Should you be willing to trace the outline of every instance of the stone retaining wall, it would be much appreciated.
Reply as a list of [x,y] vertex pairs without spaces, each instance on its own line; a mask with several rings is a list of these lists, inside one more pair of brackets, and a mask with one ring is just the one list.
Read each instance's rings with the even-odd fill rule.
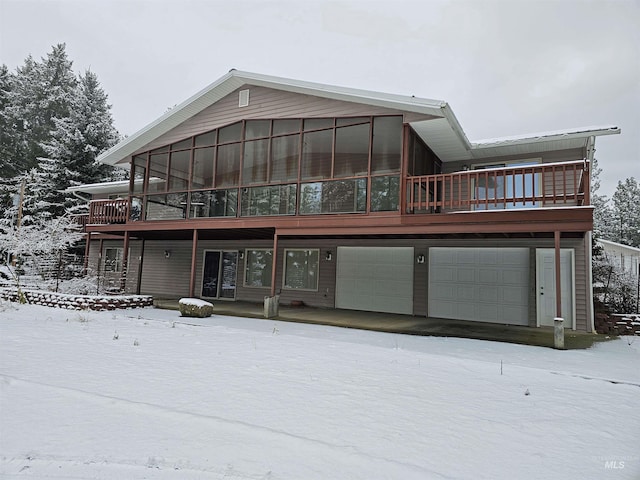
[[597,313],[595,317],[595,327],[597,333],[605,334],[626,335],[640,335],[640,314],[617,315],[615,314],[608,315],[604,313]]
[[[96,310],[96,311],[146,307],[153,306],[153,297],[144,295],[125,295],[103,296],[77,295],[65,294],[35,290],[23,290],[23,293],[28,303],[73,310]],[[17,289],[6,288],[0,288],[0,298],[14,302],[19,302]]]

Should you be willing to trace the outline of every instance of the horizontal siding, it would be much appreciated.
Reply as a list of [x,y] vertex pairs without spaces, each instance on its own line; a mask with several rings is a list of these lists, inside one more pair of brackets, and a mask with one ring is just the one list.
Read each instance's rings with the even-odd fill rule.
[[[144,248],[144,260],[141,281],[141,293],[153,295],[162,298],[177,298],[189,296],[191,257],[191,243],[182,241],[170,241],[146,240]],[[170,257],[166,258],[164,254],[165,250],[171,251]]]
[[[386,108],[328,99],[254,86],[243,86],[222,99],[137,151],[138,153],[172,143],[185,138],[245,119],[294,118],[301,118],[372,115],[401,115],[403,112]],[[246,107],[238,107],[238,90],[250,89],[250,104]],[[420,118],[426,119],[431,117],[425,115]]]
[[[416,264],[414,270],[414,315],[425,316],[428,311],[427,299],[429,252],[429,247],[530,247],[530,306],[529,319],[531,327],[536,325],[536,298],[535,283],[536,248],[554,248],[554,239],[448,239],[444,238],[431,240],[411,239],[309,239],[301,240],[280,238],[278,252],[278,268],[276,278],[276,292],[281,294],[281,303],[286,305],[295,300],[303,301],[307,305],[324,308],[333,308],[335,304],[335,285],[337,246],[406,246],[415,248],[415,255],[425,254],[425,264]],[[160,298],[177,298],[189,296],[189,288],[191,257],[191,241],[152,241],[148,240],[144,246],[144,260],[140,293],[153,295]],[[317,291],[311,292],[282,289],[282,263],[285,248],[320,248],[319,286]],[[584,331],[589,328],[589,310],[586,303],[590,300],[590,287],[587,272],[588,266],[587,249],[583,239],[562,239],[560,247],[573,249],[575,253],[575,279],[576,329]],[[207,241],[199,241],[197,250],[195,296],[199,298],[201,291],[204,250],[222,250],[243,251],[247,248],[272,248],[272,241]],[[255,302],[262,302],[265,296],[270,295],[270,289],[245,287],[243,283],[244,269],[244,259],[239,259],[238,266],[236,300]],[[131,241],[130,267],[127,280],[127,291],[135,292],[141,246],[140,241]],[[95,273],[99,244],[98,240],[91,243],[89,266]],[[123,245],[118,240],[104,240],[103,248]],[[327,250],[332,251],[333,259],[329,261],[324,259]],[[164,250],[171,250],[171,258],[165,258]]]

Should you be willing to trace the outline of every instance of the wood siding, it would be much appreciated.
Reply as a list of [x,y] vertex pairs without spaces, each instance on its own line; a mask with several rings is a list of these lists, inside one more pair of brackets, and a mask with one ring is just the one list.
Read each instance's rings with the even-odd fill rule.
[[[382,115],[403,115],[401,111],[386,108],[328,99],[261,87],[251,86],[243,86],[165,134],[138,150],[135,154],[172,143],[207,131],[245,119],[299,118]],[[238,107],[238,90],[250,89],[250,100],[248,107]],[[432,118],[426,115],[420,116],[412,115],[411,120]]]

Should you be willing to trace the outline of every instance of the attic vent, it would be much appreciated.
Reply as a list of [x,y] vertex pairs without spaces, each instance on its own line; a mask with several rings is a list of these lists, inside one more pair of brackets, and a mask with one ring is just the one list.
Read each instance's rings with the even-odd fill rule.
[[245,107],[249,105],[249,90],[248,89],[239,91],[239,107]]

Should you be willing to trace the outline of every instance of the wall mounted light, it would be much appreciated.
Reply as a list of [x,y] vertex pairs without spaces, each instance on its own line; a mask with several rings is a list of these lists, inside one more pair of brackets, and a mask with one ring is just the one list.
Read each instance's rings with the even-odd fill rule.
[[240,251],[239,252],[239,258],[242,259],[244,258],[244,251],[242,250]]
[[164,253],[165,258],[170,258],[171,254],[171,251],[169,250],[165,250]]
[[424,264],[425,262],[425,255],[423,254],[419,254],[416,259],[417,263],[420,264]]
[[326,250],[325,259],[327,261],[331,261],[332,259],[332,251],[328,250],[327,252]]

